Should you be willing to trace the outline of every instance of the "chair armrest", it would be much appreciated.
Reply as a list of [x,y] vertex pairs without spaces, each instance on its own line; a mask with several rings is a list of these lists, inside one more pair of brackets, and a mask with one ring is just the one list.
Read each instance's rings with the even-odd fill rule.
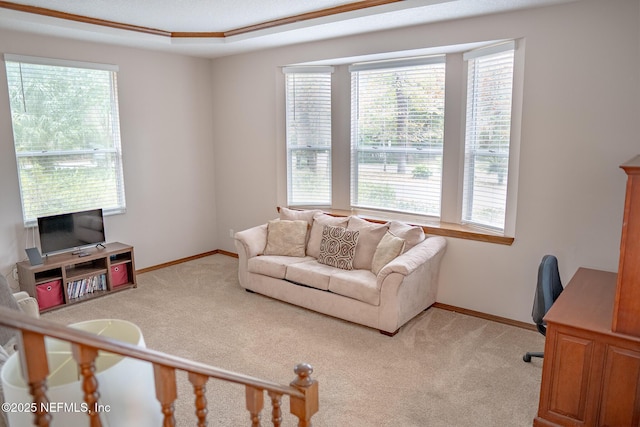
[[16,300],[21,311],[33,317],[37,318],[40,316],[39,307],[36,299],[30,296],[27,292],[22,291],[13,294],[13,296]]
[[249,258],[262,254],[265,248],[267,241],[267,224],[262,224],[262,225],[254,227],[235,233],[234,237],[237,243],[236,244],[237,249],[240,250],[239,243],[244,250],[246,257]]

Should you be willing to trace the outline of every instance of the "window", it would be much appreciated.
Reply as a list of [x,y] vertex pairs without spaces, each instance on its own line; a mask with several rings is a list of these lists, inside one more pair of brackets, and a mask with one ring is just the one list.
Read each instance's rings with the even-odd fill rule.
[[444,56],[396,61],[357,64],[351,67],[351,140],[352,148],[351,163],[351,204],[355,207],[396,211],[436,216],[440,216],[444,120],[445,69]]
[[288,205],[300,205],[331,206],[331,143],[332,139],[331,110],[331,67],[314,67],[304,68],[288,67],[284,69],[286,76],[286,124]]
[[[428,226],[439,220],[438,228],[460,232],[473,239],[490,236],[492,242],[511,244],[516,227],[519,139],[522,107],[524,40],[496,40],[460,45],[319,61],[285,68],[286,100],[286,139],[288,204],[306,208],[325,207],[380,219],[397,218]],[[284,203],[284,182],[279,188],[279,202]],[[318,63],[330,70],[324,73],[318,72]],[[284,146],[283,142],[280,160],[284,162]],[[279,130],[284,134],[284,121]]]
[[514,43],[510,43],[467,53],[464,58],[468,61],[468,77],[466,123],[462,221],[503,230],[505,223],[505,210],[507,199],[508,170],[510,147],[512,98],[514,59]]
[[10,99],[10,104],[24,220],[25,224],[34,224],[37,217],[54,214],[101,207],[106,213],[121,212],[125,209],[116,79],[116,66],[94,64],[11,55],[4,55]]

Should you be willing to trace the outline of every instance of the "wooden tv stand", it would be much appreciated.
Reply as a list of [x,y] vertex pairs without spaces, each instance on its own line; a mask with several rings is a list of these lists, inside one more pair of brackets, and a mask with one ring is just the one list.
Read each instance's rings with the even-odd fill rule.
[[28,260],[17,263],[18,277],[21,290],[38,299],[41,312],[50,310],[102,296],[112,292],[136,287],[136,277],[133,247],[122,243],[110,243],[100,247],[91,248],[82,250],[82,254],[67,252],[44,257],[41,265],[32,266]]

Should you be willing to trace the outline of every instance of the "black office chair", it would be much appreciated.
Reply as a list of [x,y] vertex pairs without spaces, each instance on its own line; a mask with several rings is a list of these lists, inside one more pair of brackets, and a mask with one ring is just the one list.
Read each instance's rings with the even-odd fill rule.
[[[536,325],[539,332],[546,337],[546,324],[543,319],[546,314],[563,290],[558,268],[558,262],[556,257],[552,255],[545,255],[542,260],[538,270],[538,277],[535,297],[532,312],[532,317]],[[524,362],[530,362],[532,357],[544,358],[544,352],[527,352],[523,357]]]

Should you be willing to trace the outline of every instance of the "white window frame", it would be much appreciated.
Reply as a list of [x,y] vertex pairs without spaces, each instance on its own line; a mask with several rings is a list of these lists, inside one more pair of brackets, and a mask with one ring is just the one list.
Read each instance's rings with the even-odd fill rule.
[[[515,42],[507,42],[466,52],[463,56],[467,72],[467,88],[465,108],[465,132],[462,203],[461,222],[503,232],[506,219],[506,205],[508,181],[508,166],[510,154],[509,149],[511,141],[511,119],[513,108],[513,86],[515,62]],[[495,108],[486,108],[487,102],[492,107],[504,108],[504,95],[507,95],[509,115],[501,121],[508,121],[509,128],[506,152],[504,148],[504,136],[482,135],[483,126],[488,120],[495,121]],[[499,95],[495,92],[495,68],[498,64],[495,59],[505,55],[512,55],[511,68],[508,76],[503,76],[507,80],[501,80],[501,85],[509,84],[509,91]],[[503,165],[498,164],[494,170],[490,169],[493,165],[481,167],[476,166],[477,161],[484,162],[491,157],[504,160]],[[492,92],[486,94],[485,86],[479,78],[479,72],[489,72]],[[478,88],[478,92],[470,93],[469,88]],[[497,95],[502,98],[499,105],[495,101]],[[475,205],[481,206],[481,210],[476,212]],[[488,212],[496,212],[503,214],[496,216]],[[504,189],[498,188],[505,182]],[[483,60],[490,61],[482,65]],[[502,170],[506,167],[506,175]],[[476,193],[475,186],[480,189]],[[484,208],[486,213],[481,213]]]
[[[286,95],[285,108],[286,162],[287,206],[303,206],[310,205],[326,207],[331,206],[332,202],[332,150],[331,117],[329,117],[328,129],[324,129],[329,132],[329,145],[318,145],[308,144],[304,146],[290,144],[290,134],[294,120],[290,111],[296,111],[295,99],[289,99],[292,94],[288,85],[289,76],[302,75],[322,75],[329,78],[329,107],[331,111],[332,89],[331,78],[334,68],[329,66],[317,66],[297,67],[293,66],[282,68],[285,78],[285,89]],[[321,191],[308,198],[303,197],[304,193],[309,193],[309,188],[298,188],[294,186],[294,175],[301,172],[297,165],[293,165],[293,159],[303,152],[313,153],[314,157],[319,152],[326,152],[327,164],[327,182],[321,183],[327,186],[326,191]],[[315,127],[301,130],[307,132],[319,131]]]
[[[361,154],[366,154],[392,158],[396,155],[419,156],[433,155],[442,157],[444,146],[444,135],[440,141],[442,149],[433,148],[403,147],[388,146],[383,144],[378,146],[360,146],[359,141],[359,127],[355,116],[360,109],[359,94],[355,86],[361,72],[390,72],[408,70],[412,73],[418,71],[417,67],[433,65],[442,66],[446,78],[446,59],[444,55],[431,56],[393,60],[359,63],[348,67],[352,77],[351,91],[352,95],[351,106],[351,209],[369,209],[382,211],[386,210],[412,214],[420,213],[402,210],[397,207],[387,206],[367,206],[367,201],[360,199],[358,192],[360,181],[360,173],[362,165],[359,161]],[[390,188],[394,188],[407,200],[417,200],[421,203],[432,204],[437,207],[430,212],[425,212],[424,215],[439,217],[441,204],[441,173],[442,163],[436,167],[438,200],[434,202],[427,187],[427,179],[415,179],[408,181],[397,181],[398,176],[391,175],[388,182],[380,182]],[[421,185],[426,184],[421,188],[416,188],[416,182]],[[443,116],[444,114],[444,96],[442,100]],[[375,184],[370,179],[364,183]],[[443,95],[447,92],[443,86]],[[430,79],[435,74],[430,74]],[[436,76],[439,71],[435,71]],[[408,169],[412,165],[407,165]]]
[[[98,70],[109,73],[111,100],[111,110],[107,118],[111,130],[111,145],[107,147],[86,147],[69,150],[42,150],[35,146],[33,150],[18,151],[17,146],[15,151],[18,169],[24,226],[31,227],[36,225],[37,217],[95,208],[102,208],[105,215],[125,212],[126,210],[120,134],[119,113],[117,90],[117,77],[118,67],[110,64],[103,64],[10,54],[4,54],[4,61],[22,64],[32,64],[57,67]],[[35,214],[31,215],[25,207],[26,191],[23,172],[21,165],[30,159],[40,159],[45,162],[49,159],[65,157],[69,158],[66,168],[73,168],[73,159],[79,156],[102,158],[110,156],[113,158],[113,168],[108,168],[114,175],[114,182],[115,188],[111,188],[117,201],[108,205],[100,206],[91,203],[84,206],[68,207],[58,205],[49,206],[47,201],[50,196],[45,192],[44,198],[38,201],[40,208],[35,209]],[[49,175],[54,176],[55,171]]]
[[[510,245],[515,235],[516,227],[517,201],[524,78],[525,39],[507,40],[491,40],[455,46],[444,46],[404,52],[366,56],[317,61],[312,65],[330,65],[335,66],[332,109],[334,127],[333,154],[333,201],[331,209],[340,213],[347,212],[378,219],[401,219],[415,224],[434,225],[443,230],[452,229],[454,237],[467,231],[480,240]],[[414,57],[421,55],[433,55],[446,54],[445,125],[442,182],[441,214],[439,218],[376,210],[353,208],[350,203],[351,183],[351,153],[347,140],[350,134],[350,98],[344,94],[350,92],[350,78],[347,66],[362,62]],[[514,56],[514,69],[507,194],[504,229],[503,231],[463,223],[462,216],[467,78],[467,65],[463,58],[464,53],[505,42],[513,42],[515,47]],[[279,151],[278,162],[278,204],[286,205],[286,180],[284,132],[284,96],[277,110]],[[277,90],[284,94],[284,79],[278,79]],[[323,206],[303,206],[310,208]]]
[[[507,236],[515,236],[518,181],[522,107],[522,98],[524,75],[524,39],[520,39],[492,44],[488,46],[463,53],[464,99],[462,110],[464,129],[461,136],[459,171],[460,175],[458,207],[456,218],[457,223],[468,225]],[[468,70],[468,61],[480,57],[502,52],[513,49],[513,77],[512,84],[509,147],[507,159],[506,196],[503,227],[496,227],[480,222],[474,222],[464,218],[465,200],[465,159],[467,119],[466,109],[471,96],[467,93],[469,79]]]

